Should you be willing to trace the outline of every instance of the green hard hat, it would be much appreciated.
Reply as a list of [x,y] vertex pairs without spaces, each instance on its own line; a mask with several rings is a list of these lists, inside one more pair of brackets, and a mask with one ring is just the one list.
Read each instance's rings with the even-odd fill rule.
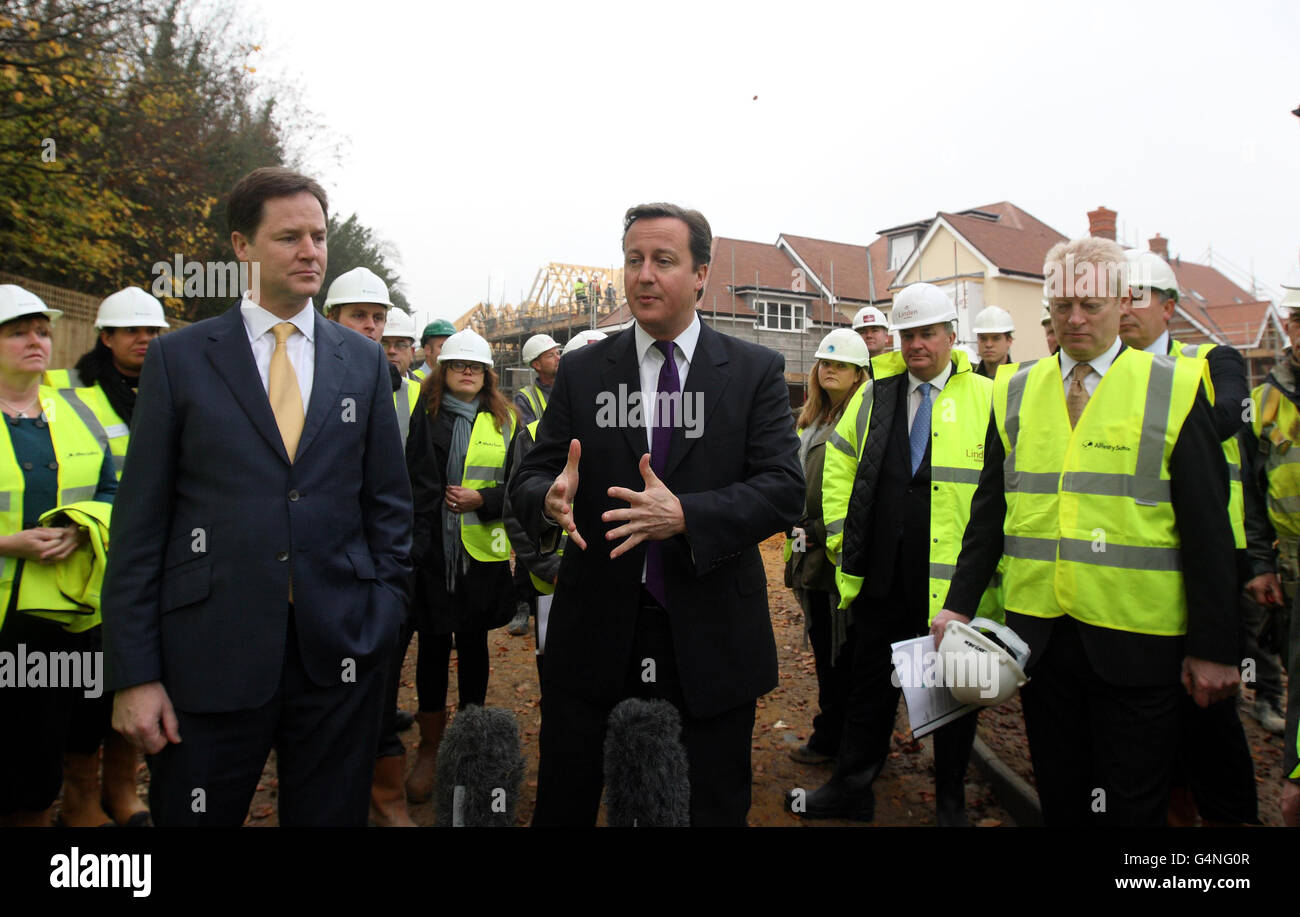
[[445,319],[438,319],[427,324],[423,330],[421,337],[421,342],[431,337],[445,337],[456,333],[456,329],[452,323]]

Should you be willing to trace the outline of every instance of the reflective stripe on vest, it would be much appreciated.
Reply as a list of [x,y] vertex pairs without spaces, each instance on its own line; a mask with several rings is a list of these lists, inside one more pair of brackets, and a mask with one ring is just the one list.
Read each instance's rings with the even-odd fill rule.
[[[943,607],[960,551],[973,497],[984,462],[984,447],[992,394],[992,382],[974,373],[965,352],[953,350],[956,366],[943,388],[935,395],[931,415],[931,471],[929,577],[927,600],[930,621]],[[982,594],[977,614],[1001,622],[1004,618],[998,579],[994,579]],[[906,365],[899,351],[872,360],[876,381],[906,373]],[[860,591],[864,578],[836,570],[841,609],[849,606]],[[860,459],[865,443],[862,433],[869,429],[871,406],[865,397],[849,433],[856,437],[855,454]],[[847,485],[851,491],[857,468],[856,458]],[[843,515],[839,521],[842,541]]]
[[101,386],[97,384],[91,387],[75,389],[61,389],[60,393],[74,408],[82,420],[111,455],[116,477],[120,480],[129,444],[130,428],[114,410]]
[[[1294,438],[1300,435],[1300,409],[1278,388],[1280,397],[1276,417],[1265,418],[1264,403],[1272,386],[1267,382],[1252,390],[1253,413],[1252,428],[1264,454],[1264,463],[1267,482],[1267,508],[1269,519],[1278,535],[1291,538],[1300,537],[1300,448],[1295,445]],[[1281,434],[1277,438],[1269,435],[1275,430]]]
[[407,441],[409,435],[410,421],[412,415],[415,411],[420,392],[420,385],[411,385],[411,381],[403,376],[400,388],[392,394],[399,428],[403,444]]
[[58,389],[79,388],[84,387],[78,371],[74,369],[54,369],[45,371],[40,385]]
[[[1180,564],[1180,542],[1169,491],[1169,459],[1178,436],[1208,370],[1204,362],[1125,349],[1115,360],[1087,403],[1076,427],[1070,430],[1060,365],[1056,358],[1001,369],[995,383],[992,411],[1005,450],[1004,595],[1007,609],[1046,619],[1066,614],[1091,624],[1121,630],[1161,635],[1185,634],[1187,605]],[[1140,408],[1134,399],[1143,392]]]
[[[57,465],[57,506],[93,499],[97,490],[104,454],[100,439],[61,393],[42,385],[38,396],[46,418]],[[23,530],[23,497],[25,490],[25,477],[14,452],[11,437],[5,434],[0,445],[0,534],[11,535]],[[99,612],[55,611],[36,615],[62,623],[69,631],[80,632],[99,625]],[[19,558],[3,557],[0,572],[0,624],[8,608]],[[26,590],[20,585],[20,603],[37,608],[28,597]]]
[[[471,431],[461,485],[476,490],[504,485],[507,450],[515,432],[517,420],[513,411],[509,411],[509,426],[504,432],[498,429],[493,415],[487,411],[479,411]],[[468,512],[461,515],[461,542],[472,557],[483,562],[505,561],[509,557],[510,545],[501,519],[481,520],[477,512]]]
[[[1229,499],[1228,510],[1234,538],[1234,547],[1239,550],[1247,548],[1244,521],[1244,502],[1240,451],[1238,441],[1235,435],[1223,440],[1222,444],[1229,475]],[[1199,345],[1185,344],[1171,338],[1171,353],[1176,352],[1186,358],[1196,358],[1207,359],[1209,354],[1217,345],[1209,343]]]

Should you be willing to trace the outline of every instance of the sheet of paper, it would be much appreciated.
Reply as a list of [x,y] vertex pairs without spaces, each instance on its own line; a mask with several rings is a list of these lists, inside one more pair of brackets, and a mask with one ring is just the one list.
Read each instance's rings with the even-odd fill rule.
[[549,615],[553,598],[553,595],[540,595],[537,600],[538,638],[538,654],[544,653],[545,644]]
[[907,707],[913,737],[919,738],[967,713],[978,709],[977,705],[959,703],[942,683],[942,667],[932,635],[928,635],[891,644],[896,678],[901,686]]

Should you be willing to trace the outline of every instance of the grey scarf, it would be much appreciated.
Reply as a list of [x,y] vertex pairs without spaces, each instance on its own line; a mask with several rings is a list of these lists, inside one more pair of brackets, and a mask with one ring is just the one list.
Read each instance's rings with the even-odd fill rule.
[[[463,480],[465,461],[469,445],[472,426],[478,412],[479,406],[477,397],[473,402],[465,402],[447,393],[441,402],[441,408],[448,411],[453,417],[453,429],[446,467],[446,483],[458,485]],[[460,536],[462,515],[451,511],[444,502],[442,506],[442,527],[445,579],[448,593],[455,593],[457,580],[469,568],[469,558],[464,549]]]

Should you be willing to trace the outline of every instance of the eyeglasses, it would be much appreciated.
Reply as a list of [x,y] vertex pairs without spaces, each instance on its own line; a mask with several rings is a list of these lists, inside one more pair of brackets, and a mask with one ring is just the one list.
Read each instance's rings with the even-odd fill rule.
[[486,368],[485,365],[477,362],[457,360],[446,361],[446,366],[453,372],[459,373],[468,371],[472,374],[477,375],[483,374]]
[[384,347],[390,347],[399,351],[403,351],[411,349],[412,345],[410,341],[405,339],[399,339],[395,340],[391,339],[384,340]]

